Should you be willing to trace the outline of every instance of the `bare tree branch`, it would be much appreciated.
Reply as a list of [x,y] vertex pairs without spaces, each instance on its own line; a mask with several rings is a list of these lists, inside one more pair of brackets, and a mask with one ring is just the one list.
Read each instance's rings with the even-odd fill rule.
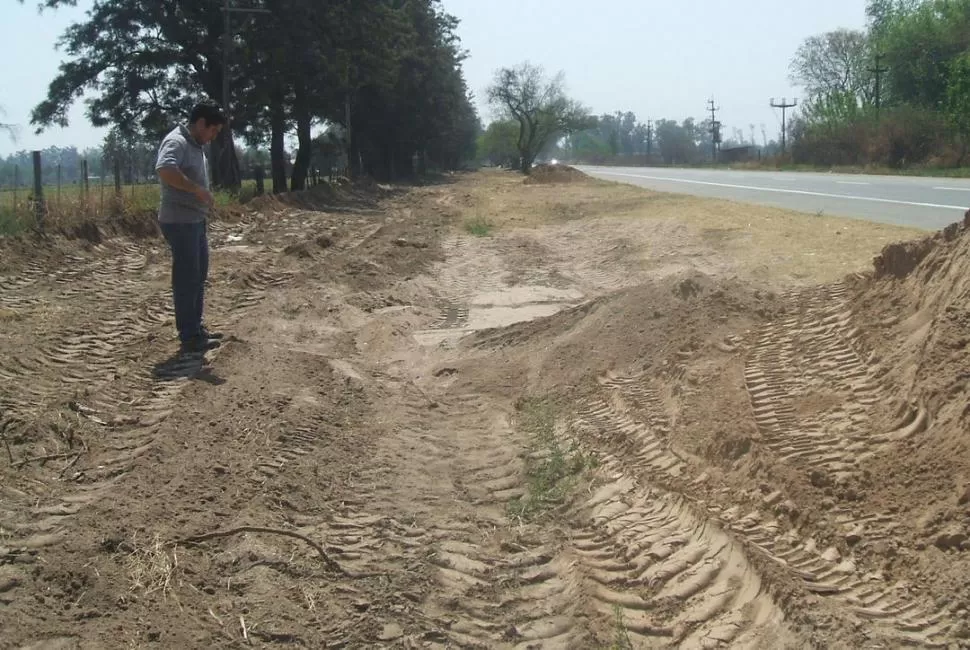
[[[17,138],[19,134],[19,129],[17,125],[8,123],[0,122],[0,132],[5,132],[13,143],[17,143]],[[0,106],[0,117],[6,117],[6,111]]]

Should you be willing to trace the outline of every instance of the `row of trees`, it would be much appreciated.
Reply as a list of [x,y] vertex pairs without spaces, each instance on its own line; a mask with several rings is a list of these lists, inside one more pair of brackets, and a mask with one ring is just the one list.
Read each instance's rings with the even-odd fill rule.
[[[576,129],[560,133],[557,138],[549,141],[537,152],[542,157],[596,164],[614,161],[641,165],[645,162],[669,164],[696,164],[712,161],[712,132],[710,120],[685,119],[681,121],[666,119],[656,120],[649,125],[639,121],[633,112],[626,111],[586,118]],[[498,120],[491,123],[479,139],[478,151],[483,160],[496,165],[514,165],[519,153],[517,146],[519,123],[515,120]],[[767,155],[775,155],[779,150],[778,142],[769,140],[763,124],[757,134],[752,124],[748,135],[736,128],[720,145],[721,149],[746,145],[755,147]],[[755,141],[758,135],[761,140],[760,144]]]
[[[675,164],[696,164],[710,162],[713,157],[713,131],[710,119],[698,120],[691,117],[680,121],[669,119],[654,120],[650,125],[639,122],[633,112],[606,114],[599,117],[594,128],[577,134],[566,140],[563,146],[561,157],[584,162],[604,162],[612,159],[639,160],[652,163]],[[769,141],[763,124],[756,135],[754,124],[747,135],[739,128],[730,129],[730,136],[724,137],[729,129],[721,124],[720,129],[722,140],[718,146],[720,150],[748,145],[772,156],[778,149],[777,141]],[[757,135],[762,143],[757,142]]]
[[898,167],[916,164],[951,166],[966,164],[970,146],[970,0],[868,0],[867,7],[868,24],[865,30],[839,30],[808,38],[797,51],[790,68],[793,81],[803,86],[808,96],[798,117],[792,122],[792,156],[796,162],[830,165],[875,163]]
[[[233,138],[241,136],[248,146],[269,148],[274,190],[283,191],[287,182],[286,135],[296,132],[298,145],[292,166],[291,190],[304,188],[314,154],[345,161],[350,173],[364,173],[383,179],[412,174],[430,167],[455,168],[472,157],[480,125],[460,67],[464,57],[456,35],[457,20],[442,9],[438,0],[254,0],[246,6],[266,11],[255,15],[232,13],[229,32],[222,0],[163,2],[156,0],[98,0],[84,22],[70,26],[59,42],[69,58],[49,86],[48,97],[33,109],[31,123],[39,129],[66,124],[70,106],[88,92],[87,115],[94,126],[113,126],[129,146],[154,145],[201,97],[222,98],[224,81],[230,89],[232,129],[225,129],[213,146],[213,175],[217,186],[236,189],[240,183],[240,161]],[[46,9],[75,4],[72,0],[43,0]],[[224,57],[228,58],[228,79],[223,76]],[[314,129],[325,133],[314,139]]]

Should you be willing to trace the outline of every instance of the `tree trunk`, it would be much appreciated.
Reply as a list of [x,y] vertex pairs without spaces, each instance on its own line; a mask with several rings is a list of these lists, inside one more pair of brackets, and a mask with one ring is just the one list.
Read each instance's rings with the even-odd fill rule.
[[536,154],[532,152],[532,144],[530,141],[524,148],[520,149],[519,171],[526,175],[531,173]]
[[295,161],[291,181],[291,191],[297,191],[306,189],[306,181],[311,161],[312,139],[311,129],[312,119],[307,105],[305,88],[301,84],[296,88],[295,107],[297,120],[298,150]]
[[[238,159],[236,155],[230,123],[224,126],[214,141],[209,144],[210,174],[212,187],[237,192],[241,186],[241,173]],[[206,73],[205,90],[212,97],[221,96],[223,87],[222,64],[221,57],[216,57],[215,52],[222,52],[219,45],[206,57]],[[221,19],[208,31],[206,43],[210,46],[214,43],[219,44],[223,42],[224,28]],[[228,111],[228,107],[223,106],[223,109]]]
[[352,125],[352,117],[351,96],[349,92],[345,96],[345,114],[346,146],[347,168],[345,172],[348,177],[356,177],[355,136]]
[[[349,177],[354,178],[365,175],[365,167],[364,156],[361,147],[362,145],[360,135],[356,129],[351,132],[350,147],[350,157],[348,162],[349,166]],[[371,164],[369,160],[367,164]]]
[[212,161],[212,184],[216,188],[234,191],[238,191],[241,186],[241,176],[238,158],[236,153],[230,126],[226,125],[220,132],[216,139],[210,144],[210,154]]
[[286,192],[286,167],[284,142],[285,130],[285,114],[281,96],[277,95],[272,98],[273,103],[271,109],[271,163],[274,194]]

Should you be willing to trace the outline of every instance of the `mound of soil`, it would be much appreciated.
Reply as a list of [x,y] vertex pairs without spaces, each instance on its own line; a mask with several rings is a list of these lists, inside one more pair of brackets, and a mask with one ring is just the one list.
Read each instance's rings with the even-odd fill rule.
[[375,205],[377,200],[393,195],[394,191],[383,186],[368,178],[357,179],[353,181],[340,177],[332,184],[325,182],[302,191],[288,192],[277,194],[267,193],[246,203],[247,208],[259,211],[278,210],[286,208],[298,208],[310,210],[318,210],[352,203],[358,206],[363,200]]
[[582,172],[568,165],[538,165],[533,167],[529,176],[525,179],[524,183],[528,185],[541,184],[550,184],[579,183],[591,180],[589,176]]
[[582,385],[612,371],[636,371],[659,375],[673,372],[679,360],[694,351],[717,349],[729,334],[739,332],[782,311],[783,307],[778,297],[735,280],[718,280],[694,270],[616,292],[554,315],[496,330],[485,330],[470,339],[469,345],[482,349],[504,348],[503,354],[523,359],[530,369],[542,368],[531,388],[541,393]]
[[862,337],[878,365],[881,379],[890,387],[898,402],[918,410],[924,420],[919,431],[898,453],[880,459],[873,471],[887,497],[911,510],[928,542],[933,542],[950,525],[958,525],[964,538],[970,530],[970,506],[961,500],[970,485],[970,308],[970,212],[963,221],[922,240],[887,246],[876,260],[874,278],[860,286],[854,308],[856,322],[863,326]]

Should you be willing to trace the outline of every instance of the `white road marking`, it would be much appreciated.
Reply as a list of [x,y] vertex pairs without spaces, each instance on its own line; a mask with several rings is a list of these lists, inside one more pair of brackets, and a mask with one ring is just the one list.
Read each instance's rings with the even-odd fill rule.
[[946,187],[933,187],[934,190],[947,191],[951,191],[970,192],[970,188]]
[[653,176],[596,170],[596,173],[606,175],[684,183],[736,189],[750,190],[773,193],[781,193],[830,198],[865,201],[899,205],[966,211],[969,206],[961,206],[920,202],[905,201],[881,198],[817,192],[812,191],[752,186],[705,181],[691,180],[669,177]]

